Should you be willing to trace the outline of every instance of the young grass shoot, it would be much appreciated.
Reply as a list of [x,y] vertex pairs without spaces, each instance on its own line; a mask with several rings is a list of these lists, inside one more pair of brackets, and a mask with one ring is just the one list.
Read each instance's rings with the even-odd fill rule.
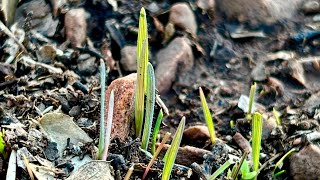
[[181,141],[184,129],[185,123],[185,117],[183,117],[179,124],[179,125],[175,134],[172,141],[171,145],[167,151],[167,152],[164,159],[165,162],[162,174],[162,180],[169,180],[170,178],[171,173],[178,151]]
[[252,126],[252,151],[253,169],[254,171],[258,172],[259,166],[260,151],[261,147],[262,129],[262,123],[263,121],[261,113],[255,112],[253,117]]
[[201,99],[202,107],[205,119],[210,135],[210,137],[212,144],[215,144],[216,138],[214,126],[211,114],[209,109],[203,92],[201,87],[199,87],[200,99]]
[[155,102],[155,79],[154,70],[151,64],[152,63],[148,63],[148,74],[147,79],[148,83],[147,84],[146,103],[146,107],[145,120],[143,129],[142,142],[141,148],[145,150],[147,150],[148,146],[148,144],[151,132],[153,118]]
[[256,83],[255,83],[251,86],[250,90],[249,99],[249,105],[248,112],[246,117],[249,121],[250,120],[252,119],[253,109],[254,104],[254,100],[256,89]]
[[100,133],[99,137],[98,154],[98,159],[101,159],[102,157],[103,150],[105,146],[105,138],[104,140],[105,134],[105,128],[104,123],[105,125],[104,119],[104,115],[105,103],[104,105],[105,99],[105,89],[106,73],[106,69],[105,64],[103,60],[100,60],[100,65],[101,73],[100,71],[101,86],[101,90],[100,107]]
[[162,108],[159,112],[156,122],[155,127],[154,125],[154,130],[152,139],[151,152],[153,155],[155,152],[155,146],[157,139],[157,138],[159,131],[163,116],[163,113]]
[[108,148],[110,144],[111,131],[112,127],[113,114],[114,106],[114,91],[112,90],[110,94],[108,109],[107,126],[107,128],[105,132],[105,144],[101,159],[103,160],[107,160],[108,152]]
[[230,165],[234,164],[234,163],[233,161],[229,159],[230,160],[228,160],[219,168],[209,177],[209,180],[214,180],[227,169]]
[[139,20],[139,29],[138,33],[137,50],[137,81],[135,93],[135,124],[136,136],[140,138],[141,136],[143,122],[144,116],[144,100],[145,92],[147,88],[147,80],[146,82],[147,75],[148,53],[148,39],[147,26],[146,13],[144,8],[141,8]]

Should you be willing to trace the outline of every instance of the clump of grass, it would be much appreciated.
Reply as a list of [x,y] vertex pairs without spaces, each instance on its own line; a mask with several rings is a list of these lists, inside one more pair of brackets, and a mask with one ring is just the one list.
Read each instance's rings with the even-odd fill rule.
[[246,180],[250,180],[256,177],[257,176],[257,172],[255,171],[250,171],[250,169],[249,164],[247,160],[244,160],[242,164],[240,169],[241,173],[241,179]]
[[260,151],[261,146],[262,130],[262,116],[260,113],[256,112],[255,112],[253,117],[252,126],[252,151],[253,169],[254,171],[258,172],[259,165]]
[[100,130],[98,150],[98,159],[101,159],[102,157],[103,150],[105,145],[105,141],[104,137],[105,137],[104,115],[105,103],[104,105],[105,99],[105,87],[106,73],[106,69],[105,64],[103,60],[100,60],[100,71],[101,69],[100,75],[101,83],[100,81],[101,86],[101,90],[100,105]]
[[148,71],[147,82],[148,80],[147,87],[148,85],[147,90],[146,96],[147,94],[146,101],[146,109],[145,120],[143,130],[142,143],[141,148],[147,150],[149,139],[150,137],[152,124],[154,111],[155,99],[155,78],[154,71],[153,67],[149,61],[148,66]]
[[144,8],[141,8],[139,20],[139,27],[137,45],[137,81],[135,95],[135,116],[136,136],[140,138],[141,136],[143,122],[144,114],[144,98],[145,92],[147,88],[147,70],[146,72],[148,61],[148,39],[147,26],[146,13]]
[[161,123],[163,117],[163,113],[162,108],[159,112],[156,122],[155,127],[154,125],[154,130],[152,140],[151,153],[154,154],[155,152],[155,146],[157,139],[157,138],[159,131]]
[[185,117],[183,117],[179,124],[179,125],[175,134],[172,141],[171,145],[167,151],[167,152],[164,159],[165,162],[163,170],[162,179],[163,180],[169,180],[170,178],[171,173],[175,160],[181,141],[184,129],[185,123]]
[[201,99],[202,107],[205,119],[210,135],[210,137],[212,144],[215,144],[216,138],[214,126],[211,114],[209,109],[203,92],[201,87],[199,87],[200,99]]

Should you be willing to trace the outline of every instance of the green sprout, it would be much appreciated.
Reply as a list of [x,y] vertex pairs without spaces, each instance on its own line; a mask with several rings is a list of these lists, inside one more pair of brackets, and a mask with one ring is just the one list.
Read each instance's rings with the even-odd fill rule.
[[241,173],[241,179],[244,180],[250,180],[256,177],[257,176],[257,172],[255,171],[250,172],[250,169],[249,164],[247,160],[244,160],[242,164],[240,169]]
[[171,145],[167,151],[166,155],[164,159],[165,162],[163,170],[162,179],[163,180],[169,180],[170,178],[171,173],[176,157],[181,141],[184,129],[185,123],[185,117],[183,117],[179,124],[179,125],[175,134],[172,141]]
[[112,127],[113,114],[114,106],[114,91],[112,90],[110,95],[108,109],[107,126],[107,128],[105,132],[105,144],[101,159],[104,160],[106,160],[108,155],[108,149],[110,142],[111,133]]
[[147,81],[148,79],[147,87],[148,85],[146,96],[147,94],[146,101],[146,108],[145,121],[143,129],[142,143],[141,148],[145,150],[147,150],[149,139],[150,137],[152,124],[154,111],[155,99],[155,79],[154,70],[151,64],[152,63],[148,63],[148,74]]
[[242,165],[246,159],[248,155],[248,153],[249,152],[245,151],[240,160],[240,162],[235,164],[232,170],[231,175],[232,179],[237,179],[239,173],[241,169]]
[[5,150],[6,146],[6,145],[3,139],[3,134],[0,130],[0,154],[3,155],[3,156],[6,160],[7,156],[7,154]]
[[[278,176],[285,172],[280,173],[281,171],[275,174],[276,169],[279,168],[280,165],[283,164],[283,162],[287,156],[288,157],[292,153],[297,150],[294,148],[287,152],[282,158],[280,158],[280,160],[277,162],[273,171],[275,177],[276,176],[276,174],[278,174]],[[280,173],[280,174],[278,174],[278,173]]]
[[144,114],[144,98],[145,92],[147,88],[147,75],[148,53],[148,37],[147,28],[146,13],[144,8],[141,8],[139,22],[139,28],[137,46],[137,82],[135,94],[135,124],[136,136],[140,138],[141,136],[143,122]]
[[199,87],[200,97],[202,105],[203,112],[205,117],[206,122],[209,132],[212,144],[215,144],[216,138],[214,126],[211,114],[209,109],[203,92],[201,87]]
[[101,90],[100,107],[100,135],[98,149],[98,159],[101,159],[102,157],[103,150],[105,146],[105,139],[104,141],[105,133],[105,129],[104,124],[105,124],[104,120],[105,98],[105,89],[106,73],[106,69],[105,64],[103,60],[100,60],[100,65],[101,71],[100,75],[101,81]]
[[228,160],[220,167],[209,177],[209,180],[214,180],[221,174],[232,164],[234,164],[234,163],[233,161],[229,159],[230,160]]
[[255,83],[251,86],[250,90],[249,99],[249,107],[248,112],[246,118],[249,120],[253,119],[252,118],[253,108],[254,100],[256,89],[256,83]]
[[155,152],[155,146],[157,139],[157,138],[159,131],[161,123],[163,117],[163,113],[162,109],[161,109],[158,115],[154,129],[152,140],[151,153],[154,154]]
[[281,123],[280,114],[274,107],[273,110],[273,114],[276,120],[277,125],[280,126],[281,126]]
[[262,129],[262,121],[263,121],[261,113],[255,112],[253,117],[252,126],[252,151],[253,169],[254,171],[258,172],[259,165],[260,151],[261,147]]

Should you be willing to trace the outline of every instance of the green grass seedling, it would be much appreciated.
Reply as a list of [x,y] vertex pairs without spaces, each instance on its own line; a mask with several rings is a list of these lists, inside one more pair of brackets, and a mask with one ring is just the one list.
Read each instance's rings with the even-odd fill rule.
[[110,140],[112,127],[113,116],[114,104],[114,91],[112,90],[110,94],[108,109],[107,126],[107,128],[105,132],[105,146],[102,155],[102,160],[107,160],[108,152],[108,148],[110,144]]
[[280,113],[274,108],[273,109],[273,115],[275,116],[276,122],[278,126],[282,126],[281,125]]
[[147,150],[148,146],[149,139],[150,137],[153,119],[154,110],[155,102],[155,79],[154,70],[150,62],[148,64],[148,78],[147,76],[148,84],[147,82],[148,87],[147,89],[146,106],[145,121],[143,129],[142,143],[141,148]]
[[135,94],[135,124],[136,136],[140,138],[141,136],[143,122],[144,116],[144,96],[147,89],[147,79],[146,81],[147,75],[148,53],[148,39],[147,26],[146,13],[144,8],[141,8],[139,20],[139,27],[137,45],[137,80]]
[[250,180],[256,177],[257,176],[257,172],[256,171],[252,171],[251,173],[250,169],[249,164],[247,160],[244,160],[242,164],[240,169],[241,173],[241,180]]
[[100,71],[101,86],[101,90],[100,107],[100,133],[99,137],[98,154],[98,159],[101,159],[102,157],[103,150],[105,146],[105,128],[104,124],[105,124],[104,120],[105,98],[105,92],[106,86],[105,88],[106,73],[106,69],[105,64],[103,60],[100,60],[100,65],[101,73]]
[[297,150],[294,148],[289,151],[281,158],[280,159],[276,164],[274,170],[273,171],[274,175],[276,170],[282,163],[283,165],[283,162],[285,159],[286,158],[290,155],[292,154],[290,153],[292,153]]
[[256,83],[255,83],[251,86],[250,90],[249,99],[249,107],[248,112],[246,118],[249,120],[253,119],[252,118],[253,110],[254,100],[256,89]]
[[234,164],[234,162],[230,160],[227,161],[219,168],[209,177],[209,180],[214,180],[221,174],[232,164]]
[[252,151],[253,169],[254,171],[258,172],[259,165],[260,151],[261,147],[262,129],[262,125],[263,121],[261,113],[255,112],[253,117],[252,124]]
[[200,99],[201,99],[202,107],[203,111],[207,126],[209,131],[210,137],[212,144],[215,144],[216,138],[214,126],[211,114],[209,109],[203,92],[201,87],[199,87]]
[[163,116],[163,112],[162,109],[161,109],[158,115],[154,129],[152,140],[151,153],[154,154],[155,152],[155,146],[157,139],[157,138],[159,131]]
[[179,125],[175,134],[172,141],[171,145],[167,151],[167,156],[168,157],[164,158],[165,162],[163,170],[162,179],[163,180],[169,180],[170,178],[171,173],[178,151],[181,141],[184,129],[185,123],[185,117],[183,117],[179,124]]

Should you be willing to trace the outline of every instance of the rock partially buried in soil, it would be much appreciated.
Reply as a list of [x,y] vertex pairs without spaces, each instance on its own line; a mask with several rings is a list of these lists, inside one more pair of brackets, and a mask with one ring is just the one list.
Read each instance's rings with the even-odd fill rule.
[[87,29],[87,25],[85,15],[85,10],[81,8],[77,9],[72,9],[66,13],[64,21],[65,27],[65,32],[67,40],[69,40],[73,48],[79,47],[83,47],[82,46],[86,38]]
[[201,125],[194,125],[196,126],[192,126],[186,129],[183,134],[183,142],[189,145],[193,145],[195,143],[205,143],[209,138],[210,140],[210,134],[207,126]]
[[114,180],[114,177],[111,175],[113,170],[109,163],[110,162],[102,161],[92,161],[85,164],[78,169],[78,171],[74,172],[71,176],[66,179],[67,180],[85,180],[90,179],[109,180]]
[[197,24],[193,12],[187,3],[178,3],[174,5],[170,8],[169,22],[182,29],[194,35],[196,35],[197,31]]
[[312,13],[316,13],[320,12],[320,5],[319,1],[315,0],[310,0],[312,1],[307,1],[303,3],[302,7],[302,11],[306,14]]
[[319,179],[320,175],[320,170],[319,172],[320,166],[320,150],[318,146],[313,144],[310,144],[305,147],[298,153],[294,154],[290,157],[290,174],[294,180],[314,180]]
[[125,47],[121,49],[121,58],[120,62],[124,70],[129,71],[136,71],[137,69],[137,58],[136,60],[137,54],[137,47],[135,46],[125,46]]
[[266,24],[273,23],[279,20],[292,18],[296,13],[299,4],[301,0],[254,0],[256,1],[248,0],[216,0],[216,7],[221,13],[225,14],[228,20],[236,20],[240,22],[249,22],[254,25],[259,23]]
[[126,76],[115,80],[109,85],[106,92],[106,96],[105,105],[106,105],[105,112],[105,123],[107,123],[109,98],[111,91],[114,90],[114,110],[112,126],[111,139],[117,137],[124,142],[127,138],[130,132],[133,119],[134,109],[134,98],[135,84],[137,77],[137,73],[133,73]]
[[[175,163],[187,166],[189,166],[193,163],[196,162],[198,163],[202,163],[204,159],[204,155],[207,154],[212,154],[210,151],[200,148],[189,146],[185,146],[183,147],[179,147],[175,162]],[[161,154],[164,156],[164,154],[168,149],[171,146],[167,144],[164,144]],[[156,146],[157,146],[161,143],[157,143]]]
[[[177,73],[182,73],[187,71],[191,69],[193,65],[194,61],[193,53],[190,45],[190,41],[184,37],[178,37],[173,40],[165,49],[160,50],[156,56],[157,66],[155,71],[156,79],[156,86],[161,94],[166,92],[170,89],[172,84],[176,78]],[[179,65],[179,70],[178,68]]]

